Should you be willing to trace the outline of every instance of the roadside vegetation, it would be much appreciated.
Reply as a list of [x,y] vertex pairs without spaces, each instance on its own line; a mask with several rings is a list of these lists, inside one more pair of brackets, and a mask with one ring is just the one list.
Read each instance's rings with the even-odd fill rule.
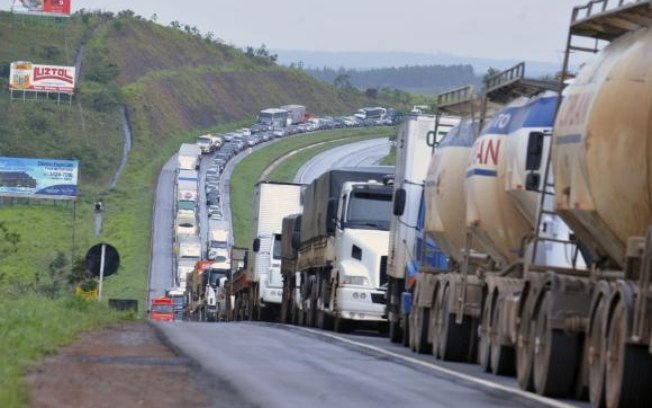
[[[231,212],[236,246],[248,247],[252,231],[251,221],[254,186],[267,166],[280,157],[294,150],[321,142],[338,140],[338,144],[352,143],[352,142],[388,136],[396,132],[394,127],[373,127],[372,128],[346,129],[316,133],[299,137],[292,138],[276,143],[252,153],[240,162],[232,174],[230,190]],[[290,182],[302,162],[296,161],[292,155],[288,160],[288,167],[281,165],[272,172],[268,178],[270,180],[282,180],[290,175]],[[331,148],[335,146],[330,143],[314,149],[308,149],[297,154],[305,161],[322,151],[321,148]],[[347,139],[346,141],[338,139]]]
[[392,145],[388,154],[380,163],[382,165],[396,166],[396,155],[397,154],[396,150],[396,146]]

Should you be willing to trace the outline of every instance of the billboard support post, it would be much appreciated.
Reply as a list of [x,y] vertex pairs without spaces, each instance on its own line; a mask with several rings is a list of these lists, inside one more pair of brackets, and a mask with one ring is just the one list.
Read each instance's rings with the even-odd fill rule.
[[73,200],[72,205],[72,236],[71,259],[71,273],[74,268],[76,245],[76,202],[77,201]]
[[98,297],[98,301],[102,301],[102,296],[103,282],[105,265],[106,249],[106,244],[102,244],[101,247],[100,269],[99,278]]

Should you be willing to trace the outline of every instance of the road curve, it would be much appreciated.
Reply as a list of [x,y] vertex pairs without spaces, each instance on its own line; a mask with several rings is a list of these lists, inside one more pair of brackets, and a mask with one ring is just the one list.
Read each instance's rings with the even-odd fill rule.
[[307,184],[323,173],[332,168],[369,166],[377,164],[389,153],[390,146],[387,138],[380,138],[353,143],[340,146],[327,150],[315,156],[300,167],[294,181],[298,183]]

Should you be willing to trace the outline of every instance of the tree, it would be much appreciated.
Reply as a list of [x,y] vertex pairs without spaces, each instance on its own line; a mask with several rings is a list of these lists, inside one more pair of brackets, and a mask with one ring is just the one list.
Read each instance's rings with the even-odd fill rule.
[[339,73],[336,77],[333,83],[334,86],[339,89],[349,89],[353,87],[351,83],[351,77],[349,74],[345,73]]

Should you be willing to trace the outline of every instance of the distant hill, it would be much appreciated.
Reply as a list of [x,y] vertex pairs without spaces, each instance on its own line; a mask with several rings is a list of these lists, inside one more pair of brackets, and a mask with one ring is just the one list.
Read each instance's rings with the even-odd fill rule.
[[[436,65],[471,65],[477,74],[482,75],[491,67],[499,69],[505,69],[522,61],[518,59],[490,59],[456,55],[447,53],[438,53],[434,54],[405,52],[330,52],[280,49],[274,49],[273,52],[278,54],[278,60],[281,64],[288,65],[295,63],[302,62],[305,68],[322,68],[367,70],[380,68],[412,66],[419,65],[423,66]],[[539,77],[547,75],[553,75],[561,69],[561,62],[526,61],[527,67],[527,75],[533,77]]]
[[[55,157],[81,159],[81,179],[107,184],[120,159],[122,139],[119,110],[121,103],[128,107],[136,136],[134,149],[155,147],[175,136],[252,116],[261,109],[291,103],[305,104],[314,113],[346,113],[370,103],[362,93],[339,89],[314,79],[302,71],[277,65],[271,58],[246,53],[185,26],[163,26],[125,11],[118,14],[80,11],[61,24],[48,24],[37,18],[16,17],[6,12],[0,12],[0,39],[4,45],[0,49],[0,155]],[[9,103],[7,91],[9,64],[13,61],[73,65],[76,53],[82,42],[86,42],[79,92],[71,106],[48,103]]]
[[359,89],[375,88],[380,89],[389,88],[427,95],[433,95],[439,92],[453,88],[472,84],[479,89],[481,85],[481,77],[477,75],[471,65],[433,65],[429,66],[407,66],[395,68],[381,68],[366,70],[345,69],[341,68],[337,70],[330,68],[305,69],[304,71],[319,80],[331,84],[335,83],[344,77],[353,86]]

